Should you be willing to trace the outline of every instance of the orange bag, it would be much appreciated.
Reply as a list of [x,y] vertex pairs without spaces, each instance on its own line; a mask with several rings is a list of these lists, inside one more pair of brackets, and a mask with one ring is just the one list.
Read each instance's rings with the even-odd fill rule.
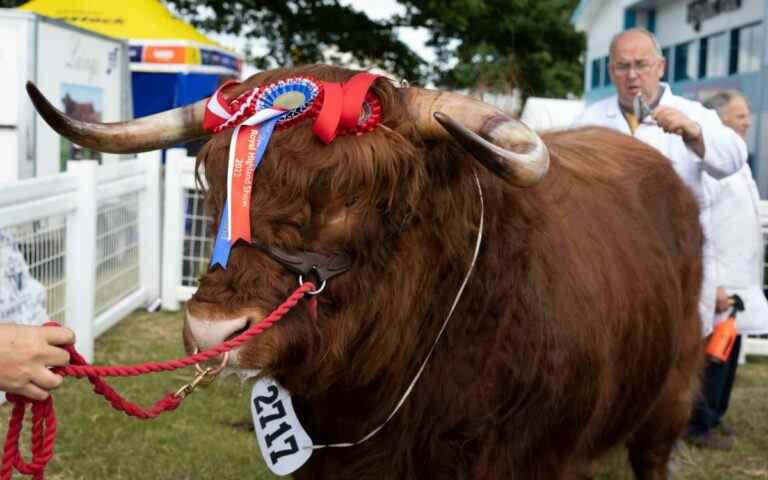
[[732,295],[731,300],[732,308],[729,317],[724,321],[716,326],[707,345],[706,351],[708,359],[713,363],[722,364],[726,363],[730,356],[735,339],[738,334],[736,326],[736,313],[744,310],[744,303],[738,295]]

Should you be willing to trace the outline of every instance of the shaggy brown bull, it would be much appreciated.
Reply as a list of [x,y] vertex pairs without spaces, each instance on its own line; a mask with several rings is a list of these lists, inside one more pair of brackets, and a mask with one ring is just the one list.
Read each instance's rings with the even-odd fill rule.
[[[427,356],[471,263],[481,220],[481,207],[476,175],[484,197],[484,237],[474,270],[446,329],[415,388],[392,420],[373,438],[353,448],[317,450],[295,479],[571,479],[592,477],[596,460],[613,446],[626,442],[637,479],[663,479],[672,446],[686,426],[701,353],[697,302],[700,285],[702,240],[696,202],[663,156],[633,138],[596,128],[547,133],[540,137],[493,108],[464,97],[395,86],[381,78],[372,87],[384,107],[382,124],[367,135],[338,137],[331,145],[322,145],[310,131],[310,122],[276,133],[253,181],[251,225],[257,243],[286,251],[345,252],[352,258],[351,270],[331,280],[320,296],[316,320],[303,305],[231,356],[232,367],[263,370],[292,391],[298,413],[316,444],[358,440],[386,419]],[[241,243],[233,248],[229,268],[208,271],[187,307],[186,344],[210,347],[262,318],[296,288],[297,278],[262,250]],[[78,143],[107,151],[133,151],[169,145],[200,134],[201,103],[167,115],[109,126],[82,124],[58,116],[33,95],[55,128]],[[202,149],[197,162],[204,167],[211,213],[218,218],[225,200],[226,161],[231,132],[216,134]],[[355,72],[332,67],[315,66],[259,73],[227,94],[233,97],[246,89],[299,74],[339,83]]]

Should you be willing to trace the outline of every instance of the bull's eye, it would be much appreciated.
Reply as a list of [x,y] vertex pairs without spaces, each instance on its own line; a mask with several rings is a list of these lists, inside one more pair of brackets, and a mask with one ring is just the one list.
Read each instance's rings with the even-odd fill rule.
[[347,197],[344,199],[344,207],[348,209],[359,203],[360,199],[360,197],[356,195],[352,195]]

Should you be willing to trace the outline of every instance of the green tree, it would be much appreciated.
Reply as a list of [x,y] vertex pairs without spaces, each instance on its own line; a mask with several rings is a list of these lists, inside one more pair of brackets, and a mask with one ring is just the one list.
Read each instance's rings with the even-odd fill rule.
[[[204,30],[233,34],[246,38],[250,46],[255,42],[263,42],[267,53],[258,57],[246,52],[247,58],[259,68],[267,68],[325,61],[342,64],[352,60],[362,67],[379,67],[417,84],[432,82],[444,87],[481,89],[494,92],[508,92],[519,86],[525,96],[531,95],[560,97],[581,92],[583,67],[580,60],[585,44],[583,34],[573,30],[569,18],[579,0],[398,0],[405,8],[405,13],[385,20],[375,21],[337,0],[288,0],[277,2],[270,0],[164,0],[184,18]],[[398,38],[399,27],[424,27],[430,32],[429,45],[437,51],[437,61],[430,65]],[[10,7],[25,3],[18,0],[0,0],[0,5]]]
[[423,80],[428,72],[425,61],[399,39],[391,23],[374,21],[365,14],[340,4],[338,0],[292,0],[277,2],[270,0],[242,0],[222,2],[218,0],[167,0],[183,17],[205,30],[238,35],[251,40],[259,40],[265,44],[268,53],[262,57],[249,57],[258,68],[266,68],[324,61],[341,64],[346,63],[350,58],[364,68],[376,66],[405,78]]
[[584,35],[573,29],[569,19],[579,0],[398,0],[406,7],[407,13],[397,20],[403,25],[428,28],[431,33],[430,45],[436,49],[440,61],[433,65],[431,74],[436,78],[438,84],[456,88],[482,88],[492,91],[503,91],[513,87],[520,87],[525,95],[562,97],[569,93],[580,93],[582,89],[583,67],[580,58],[585,46]]

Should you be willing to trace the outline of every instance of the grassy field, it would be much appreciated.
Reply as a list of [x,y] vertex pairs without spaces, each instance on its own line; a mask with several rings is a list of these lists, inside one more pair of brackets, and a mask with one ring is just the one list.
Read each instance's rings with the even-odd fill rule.
[[[46,478],[50,480],[101,479],[118,480],[151,479],[273,479],[263,465],[251,427],[248,388],[243,388],[235,378],[229,377],[189,397],[179,409],[147,422],[129,418],[111,409],[102,398],[92,393],[88,381],[69,379],[55,395],[59,432],[54,460],[49,465]],[[738,431],[736,450],[728,453],[703,451],[682,446],[676,457],[676,479],[710,479],[715,480],[768,479],[768,359],[761,359],[741,367],[732,402],[730,422]],[[181,316],[177,314],[137,312],[98,339],[96,346],[96,364],[125,364],[174,358],[183,355],[180,339]],[[166,391],[175,390],[187,381],[192,372],[187,370],[128,379],[111,379],[113,386],[131,400],[146,406],[152,403]],[[623,452],[617,451],[606,463],[599,480],[632,479]],[[4,439],[10,409],[7,404],[0,408],[0,433]]]

